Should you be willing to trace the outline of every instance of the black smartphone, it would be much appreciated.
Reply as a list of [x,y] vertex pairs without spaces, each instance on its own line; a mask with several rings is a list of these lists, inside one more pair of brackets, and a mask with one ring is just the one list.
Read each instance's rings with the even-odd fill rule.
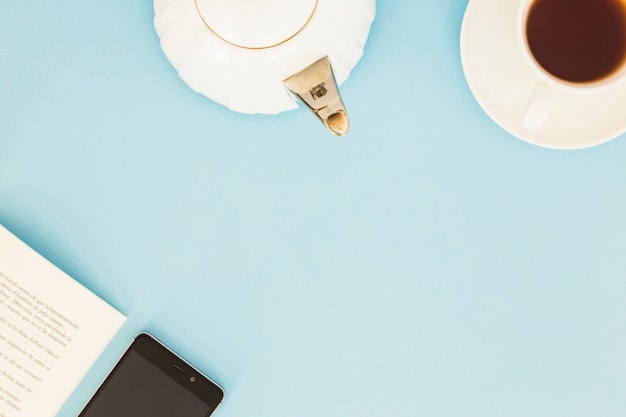
[[134,340],[82,411],[78,417],[208,417],[213,413],[224,397],[223,389],[184,360],[151,335],[146,333],[141,333]]

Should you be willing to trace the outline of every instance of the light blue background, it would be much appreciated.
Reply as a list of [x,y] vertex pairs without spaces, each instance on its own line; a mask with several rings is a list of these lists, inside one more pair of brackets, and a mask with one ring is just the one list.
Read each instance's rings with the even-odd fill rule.
[[188,89],[162,54],[152,25],[153,11],[150,0],[68,1],[4,1],[0,15],[0,222],[68,273],[129,316],[128,321],[58,415],[75,416],[135,334],[148,329],[221,384],[228,395],[215,416],[558,417],[626,415],[626,221],[626,136],[584,151],[555,151],[532,146],[507,134],[483,113],[465,83],[459,56],[460,27],[467,0],[380,0],[365,55],[341,90],[351,117],[352,131],[346,139],[333,138],[304,108],[274,116],[235,114]]

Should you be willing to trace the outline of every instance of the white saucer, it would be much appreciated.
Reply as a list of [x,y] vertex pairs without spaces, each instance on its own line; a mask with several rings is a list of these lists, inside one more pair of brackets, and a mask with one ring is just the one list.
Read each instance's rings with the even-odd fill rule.
[[554,108],[544,125],[537,131],[530,131],[521,126],[521,119],[530,96],[539,79],[526,63],[517,47],[515,30],[518,1],[504,0],[470,0],[463,19],[460,44],[462,65],[470,89],[483,110],[500,126],[513,135],[527,142],[544,147],[560,149],[574,149],[594,146],[613,139],[626,131],[626,82],[609,91],[583,94],[568,92],[557,92]]

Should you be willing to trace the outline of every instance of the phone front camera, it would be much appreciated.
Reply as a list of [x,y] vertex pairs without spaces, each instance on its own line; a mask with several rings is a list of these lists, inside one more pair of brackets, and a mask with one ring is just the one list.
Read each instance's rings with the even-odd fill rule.
[[191,376],[193,377],[190,377],[190,382],[195,382],[196,378],[195,380],[195,377]]

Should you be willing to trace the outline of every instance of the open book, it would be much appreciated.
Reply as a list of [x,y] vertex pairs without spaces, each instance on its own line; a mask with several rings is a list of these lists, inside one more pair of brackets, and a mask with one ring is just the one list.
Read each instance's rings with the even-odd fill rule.
[[0,225],[0,417],[43,417],[54,416],[125,320],[124,316],[41,256]]

